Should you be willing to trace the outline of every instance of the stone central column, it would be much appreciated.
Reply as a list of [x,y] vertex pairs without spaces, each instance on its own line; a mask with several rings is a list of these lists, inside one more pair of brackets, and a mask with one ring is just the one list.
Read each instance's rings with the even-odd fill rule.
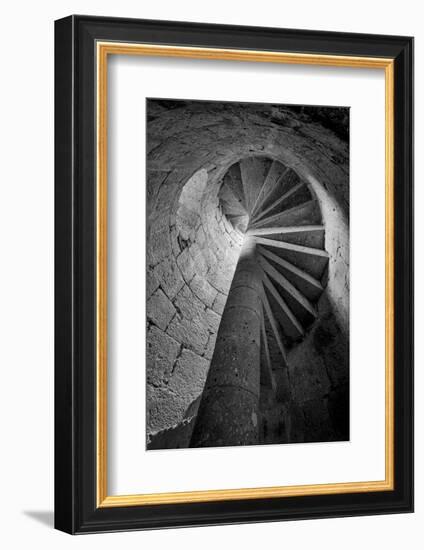
[[255,245],[254,240],[246,236],[234,276],[218,332],[215,348],[191,441],[190,447],[245,445],[258,443],[260,375],[260,331],[262,311],[261,299],[262,283],[257,261],[255,257]]

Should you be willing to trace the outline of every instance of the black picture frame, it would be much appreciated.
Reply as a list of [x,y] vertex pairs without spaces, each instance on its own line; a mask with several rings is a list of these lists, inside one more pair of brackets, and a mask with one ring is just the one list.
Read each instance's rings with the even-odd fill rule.
[[[409,37],[358,34],[142,20],[72,15],[55,22],[55,528],[72,534],[172,527],[241,523],[409,512],[413,511],[413,39]],[[394,59],[394,277],[395,281],[394,374],[394,490],[371,492],[137,506],[97,507],[96,454],[96,163],[95,43],[100,40],[232,49],[389,58]]]

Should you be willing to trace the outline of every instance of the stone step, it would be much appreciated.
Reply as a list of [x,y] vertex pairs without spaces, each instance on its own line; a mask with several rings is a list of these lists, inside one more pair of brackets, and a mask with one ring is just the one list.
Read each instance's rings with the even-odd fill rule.
[[256,242],[265,246],[293,251],[302,254],[306,254],[325,258],[329,258],[327,251],[320,248],[314,248],[301,245],[293,244],[288,242],[275,240],[270,238],[259,237],[255,237]]
[[241,176],[240,168],[239,163],[235,163],[237,164],[232,165],[224,177],[223,184],[228,186],[234,194],[241,205],[246,209],[246,202]]
[[257,249],[260,254],[275,264],[279,271],[305,296],[310,300],[315,301],[317,300],[323,291],[323,287],[319,281],[303,270],[297,267],[288,261],[264,247],[258,245]]
[[248,157],[240,161],[240,168],[241,178],[243,186],[247,209],[250,215],[256,202],[256,200],[262,187],[271,164],[271,160],[261,157]]
[[228,209],[236,210],[239,214],[246,214],[247,212],[243,204],[242,200],[237,197],[232,189],[226,184],[222,185],[220,190],[218,196],[222,204]]
[[304,226],[291,226],[273,227],[250,229],[247,232],[248,235],[260,237],[273,240],[277,240],[311,247],[314,248],[324,248],[325,240],[325,229],[323,225],[306,225]]
[[260,207],[256,209],[255,215],[262,210],[269,207],[269,206],[288,191],[299,183],[300,179],[296,172],[290,169],[283,173],[278,181],[270,191],[266,197],[263,201]]
[[246,215],[246,213],[244,209],[243,209],[221,200],[220,204],[221,204],[223,214],[227,216],[230,215],[238,215],[238,216],[242,215]]
[[[295,185],[285,193],[278,198],[273,202],[266,208],[259,211],[253,219],[252,222],[254,223],[262,219],[268,215],[273,213],[274,210],[280,206],[291,197],[298,191],[303,187],[305,187],[304,183],[300,181],[300,182]],[[308,193],[308,198],[310,198],[310,193]]]
[[287,366],[287,355],[282,336],[280,327],[273,313],[264,289],[263,287],[262,294],[262,301],[265,313],[269,321],[271,327],[278,347],[284,360],[285,366]]
[[325,244],[325,230],[323,226],[304,226],[312,229],[287,232],[283,231],[268,232],[265,228],[260,236],[261,238],[284,242],[307,247],[314,248],[323,249]]
[[310,200],[274,215],[267,217],[256,222],[251,225],[252,229],[267,227],[283,226],[304,225],[309,224],[313,225],[321,223],[321,215],[319,207],[316,200]]
[[318,231],[324,231],[324,225],[305,225],[303,226],[288,226],[270,227],[253,229],[249,229],[247,233],[254,236],[261,236],[277,234],[281,234],[300,233]]
[[309,300],[287,279],[272,265],[262,256],[260,254],[259,261],[261,266],[266,273],[268,275],[284,290],[286,295],[288,295],[292,298],[307,312],[315,318],[317,317],[317,311]]
[[286,260],[300,269],[308,273],[317,280],[321,281],[329,260],[328,254],[325,250],[306,247],[278,241],[257,237],[257,243],[272,251],[278,256]]
[[263,276],[263,283],[265,288],[274,299],[283,316],[280,315],[281,323],[284,331],[290,338],[297,339],[304,335],[304,329],[296,317],[290,309],[265,272],[263,271],[262,278]]
[[261,371],[260,380],[261,385],[267,387],[275,393],[276,387],[275,377],[273,373],[268,343],[268,338],[266,332],[264,318],[264,313],[261,316],[261,337],[260,341],[261,351],[261,360],[260,367]]
[[227,219],[230,221],[234,228],[238,229],[243,233],[244,233],[248,224],[248,216],[249,215],[246,214],[242,215],[227,215]]
[[273,161],[271,165],[265,180],[261,189],[259,193],[255,204],[252,210],[252,216],[255,215],[258,210],[260,210],[264,202],[268,199],[269,195],[273,193],[274,188],[278,185],[283,176],[290,170],[279,162]]

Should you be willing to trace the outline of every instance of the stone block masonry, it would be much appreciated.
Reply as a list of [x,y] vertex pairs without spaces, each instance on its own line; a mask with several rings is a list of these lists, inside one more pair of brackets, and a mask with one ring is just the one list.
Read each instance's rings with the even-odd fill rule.
[[[203,390],[221,319],[235,267],[240,239],[233,235],[234,230],[228,227],[223,231],[222,216],[215,216],[215,209],[206,214],[202,207],[203,187],[207,181],[207,171],[196,173],[189,179],[175,204],[168,192],[168,202],[161,198],[159,217],[154,209],[154,197],[161,197],[160,182],[169,189],[172,173],[161,171],[161,177],[153,170],[151,178],[156,191],[150,193],[151,209],[148,244],[147,295],[147,314],[149,325],[147,336],[147,380],[148,400],[147,423],[147,442],[149,447],[156,447],[165,436],[172,438],[175,430],[190,439],[192,426],[190,420],[197,409],[198,401]],[[234,252],[228,253],[229,245]],[[183,424],[184,430],[176,428]]]

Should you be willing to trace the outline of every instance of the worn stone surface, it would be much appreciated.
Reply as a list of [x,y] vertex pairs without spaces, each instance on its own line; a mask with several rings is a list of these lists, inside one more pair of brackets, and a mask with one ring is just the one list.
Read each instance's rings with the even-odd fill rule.
[[177,221],[180,237],[185,241],[195,242],[196,234],[200,224],[200,219],[198,213],[188,209],[184,204],[181,204],[178,209],[177,214]]
[[147,428],[147,441],[150,434],[175,426],[182,422],[185,416],[186,402],[177,395],[174,394],[166,388],[157,388],[147,384],[146,402],[147,402],[146,420]]
[[208,329],[211,334],[217,334],[221,319],[221,316],[219,315],[211,309],[206,308],[204,313],[204,317],[206,320],[206,324]]
[[[203,393],[190,445],[194,447],[255,444],[259,441],[260,349],[260,319],[262,282],[258,266],[253,256],[249,255],[239,261],[219,329],[206,384]],[[244,303],[230,301],[235,291],[244,286],[247,291]]]
[[226,295],[218,291],[215,299],[212,305],[212,309],[218,314],[222,314],[224,310],[227,297]]
[[165,330],[176,312],[176,310],[172,303],[160,288],[149,298],[146,305],[147,317],[163,330]]
[[211,359],[212,358],[215,347],[216,340],[217,334],[213,333],[211,334],[210,334],[208,342],[205,350],[204,355],[207,359]]
[[179,353],[181,346],[178,342],[169,336],[155,325],[150,325],[147,335],[147,348],[146,361],[147,383],[158,386],[165,382],[167,382],[174,366],[175,361]]
[[155,211],[155,204],[157,195],[159,190],[161,186],[165,180],[169,172],[160,170],[156,170],[148,172],[148,178],[149,184],[146,191],[147,209],[148,213],[149,212]]
[[[344,330],[338,325],[336,315],[331,315],[327,308],[331,306],[324,295],[322,307],[325,311],[320,318],[314,325],[304,341],[289,353],[289,370],[293,399],[303,412],[303,421],[298,429],[302,431],[304,440],[309,441],[340,440],[349,440],[349,344]],[[315,425],[321,417],[321,425]]]
[[158,279],[154,269],[148,269],[146,275],[146,298],[149,299],[152,294],[157,290],[159,286],[161,281]]
[[192,432],[195,420],[195,416],[191,416],[190,418],[184,419],[179,423],[174,426],[168,427],[160,431],[148,434],[147,443],[147,447],[149,450],[170,449],[186,448],[189,447]]
[[191,255],[188,247],[185,247],[182,251],[176,258],[176,262],[181,272],[183,277],[187,284],[192,280],[196,273],[196,268],[195,263]]
[[199,275],[196,274],[190,282],[189,286],[195,296],[205,304],[210,308],[214,302],[217,295],[217,290],[213,288],[207,280]]
[[205,276],[209,269],[209,266],[205,258],[205,255],[201,247],[195,242],[189,249],[190,255],[195,266],[195,270],[197,274],[201,276]]
[[202,392],[205,382],[210,362],[206,359],[189,350],[184,349],[177,361],[171,377],[169,381],[169,389],[183,398],[187,402],[187,406],[197,398]]
[[203,316],[205,311],[205,304],[198,298],[197,298],[188,285],[185,285],[180,291],[175,298],[173,303],[177,309],[178,313],[184,318],[191,320],[197,320]]
[[169,235],[169,230],[167,227],[163,227],[157,228],[156,226],[151,229],[149,240],[149,245],[147,255],[148,262],[151,266],[155,266],[157,264],[161,261],[169,257],[171,253],[171,247]]
[[328,377],[324,361],[316,352],[315,348],[311,344],[309,338],[304,345],[301,344],[292,351],[289,357],[289,373],[293,398],[300,404],[312,399],[328,394],[330,387],[330,381]]
[[178,266],[172,257],[167,257],[158,264],[156,266],[153,271],[153,277],[159,282],[162,289],[169,299],[172,300],[181,289],[185,283]]
[[222,294],[227,295],[229,291],[234,273],[234,267],[216,263],[212,266],[207,275],[208,281],[216,290]]
[[[149,369],[147,392],[147,445],[148,449],[187,447],[190,441],[192,431],[201,393],[203,389],[209,366],[210,361],[185,348],[180,351],[180,344],[174,345],[168,341],[164,346],[168,345],[168,349],[163,348],[161,360],[155,359],[158,370],[155,374]],[[157,329],[151,341],[159,344],[165,338],[170,338]],[[151,377],[159,378],[158,373],[161,369],[165,374],[161,377],[162,387],[153,386]],[[171,372],[169,369],[169,348],[176,358]],[[158,350],[151,348],[152,354]]]
[[207,346],[209,338],[209,331],[195,321],[193,321],[176,315],[170,323],[167,329],[167,333],[176,340],[188,348],[194,351],[200,355],[203,355]]

